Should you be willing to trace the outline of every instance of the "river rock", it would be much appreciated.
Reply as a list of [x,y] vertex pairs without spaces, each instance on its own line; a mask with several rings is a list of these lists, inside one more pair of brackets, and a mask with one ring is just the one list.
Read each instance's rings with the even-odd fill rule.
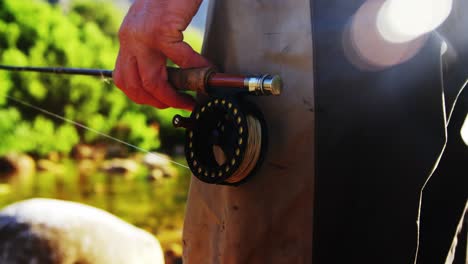
[[177,176],[177,170],[172,163],[172,159],[168,156],[160,153],[147,153],[143,158],[143,163],[149,168],[150,172],[149,178],[153,180],[157,180],[163,177],[168,178]]
[[52,173],[56,175],[62,175],[65,173],[65,169],[66,170],[64,165],[58,162],[55,162],[51,160],[47,159],[41,159],[37,161],[37,166],[38,170],[44,172],[48,172]]
[[136,161],[129,159],[113,158],[115,159],[107,160],[102,164],[101,169],[101,170],[107,173],[112,174],[131,175],[137,172],[139,165]]
[[162,249],[157,239],[150,234],[125,222],[105,211],[89,206],[77,203],[50,199],[32,199],[12,204],[0,211],[0,263],[17,263],[70,264],[80,263],[106,264],[110,263],[117,264],[164,264],[164,259]]
[[36,165],[34,159],[27,155],[23,154],[16,154],[12,153],[14,154],[9,154],[3,157],[0,157],[0,180],[7,180],[13,177],[28,178],[34,175],[36,169]]
[[94,145],[84,144],[80,143],[80,144],[75,145],[72,150],[71,155],[74,159],[79,160],[88,159],[93,160],[97,162],[99,162],[105,159],[106,155],[106,146],[102,145]]

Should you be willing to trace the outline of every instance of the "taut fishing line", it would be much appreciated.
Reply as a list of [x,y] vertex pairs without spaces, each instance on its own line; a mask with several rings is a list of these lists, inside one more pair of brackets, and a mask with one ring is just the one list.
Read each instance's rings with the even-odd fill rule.
[[[457,104],[459,97],[464,90],[468,85],[468,78],[461,87],[455,98],[449,113],[447,117],[444,95],[442,97],[442,101],[443,103],[442,108],[444,112],[444,143],[439,153],[439,155],[436,159],[434,164],[430,172],[423,185],[419,194],[419,198],[416,225],[417,223],[417,237],[415,255],[414,260],[414,264],[416,264],[418,258],[420,243],[420,236],[421,214],[423,199],[423,195],[426,188],[432,178],[433,175],[436,171],[443,156],[444,155],[448,140],[447,136],[448,132],[447,130],[453,113]],[[444,87],[443,84],[442,82],[442,87]]]
[[114,137],[97,130],[75,121],[59,115],[37,106],[31,104],[22,100],[6,95],[6,99],[7,98],[15,102],[25,106],[36,110],[53,117],[63,121],[77,126],[87,130],[114,141],[135,149],[142,152],[147,154],[152,155],[162,160],[170,162],[184,168],[189,169],[189,167],[185,165],[164,157],[161,155],[147,150]]

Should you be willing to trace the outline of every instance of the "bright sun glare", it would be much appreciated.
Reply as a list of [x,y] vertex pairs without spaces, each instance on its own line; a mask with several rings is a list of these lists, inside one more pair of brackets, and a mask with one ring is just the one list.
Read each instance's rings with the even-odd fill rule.
[[383,38],[390,42],[398,43],[407,42],[417,38],[422,35],[437,28],[448,16],[450,14],[452,7],[452,0],[387,0],[382,6],[378,13],[377,24],[378,29]]
[[464,123],[460,132],[463,140],[468,147],[468,113],[467,113]]

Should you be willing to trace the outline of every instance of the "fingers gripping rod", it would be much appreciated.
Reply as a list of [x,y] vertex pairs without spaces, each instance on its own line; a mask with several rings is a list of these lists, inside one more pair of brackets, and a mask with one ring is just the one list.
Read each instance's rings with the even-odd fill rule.
[[[238,89],[239,92],[244,92],[257,95],[280,95],[282,88],[282,82],[280,76],[267,74],[256,76],[251,76],[235,75],[215,72],[212,68],[196,68],[184,69],[169,67],[167,69],[169,83],[177,90],[185,91],[189,90],[204,93],[208,93],[219,88],[229,88]],[[23,67],[14,66],[0,65],[0,70],[37,72],[61,74],[97,76],[111,78],[114,72],[110,70],[96,69],[75,68],[53,67],[33,67],[21,66]]]

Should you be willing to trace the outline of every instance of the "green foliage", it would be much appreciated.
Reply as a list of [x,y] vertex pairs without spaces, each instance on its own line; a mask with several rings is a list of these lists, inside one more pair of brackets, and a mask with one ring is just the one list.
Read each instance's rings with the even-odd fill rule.
[[[51,151],[66,153],[80,140],[79,132],[83,141],[99,140],[95,133],[79,131],[73,126],[49,116],[42,116],[40,112],[18,105],[6,100],[6,95],[32,104],[99,130],[107,134],[124,114],[130,104],[124,95],[107,82],[89,77],[74,77],[25,73],[14,73],[0,72],[0,132],[4,137],[0,150],[1,154],[11,151],[24,151],[44,155]],[[117,40],[112,37],[112,32],[117,32],[118,28],[116,11],[109,5],[92,1],[81,1],[75,4],[69,14],[65,14],[59,9],[41,1],[29,1],[3,0],[0,5],[0,63],[12,65],[37,65],[83,67],[112,68],[114,63],[118,48]],[[121,139],[136,144],[144,141],[145,147],[154,148],[160,144],[156,133],[140,128],[146,125],[145,115],[134,113],[135,118],[128,125],[139,128],[130,133],[131,137]],[[101,30],[101,25],[106,32]],[[109,114],[111,118],[105,118]]]
[[203,41],[202,33],[197,30],[197,29],[189,27],[184,33],[184,41],[190,44],[195,51],[200,52],[202,47]]
[[[87,125],[87,120],[96,120],[94,116],[101,113],[100,102],[107,92],[113,88],[100,80],[90,78],[47,75],[43,75],[32,73],[8,73],[2,72],[0,76],[0,92],[1,96],[0,103],[4,105],[2,123],[10,125],[9,129],[2,125],[3,132],[9,134],[2,147],[2,152],[13,151],[22,151],[31,152],[42,156],[52,151],[68,153],[71,149],[80,139],[76,127],[49,116],[43,116],[37,110],[24,107],[5,100],[5,95],[18,99],[60,115],[67,114],[67,118],[80,121]],[[71,19],[59,9],[41,1],[26,1],[4,0],[0,7],[0,60],[2,64],[17,65],[71,66],[78,67],[104,67],[108,68],[113,65],[117,48],[116,41],[103,33],[94,22],[83,19],[77,19],[78,15],[71,10],[70,16],[76,19]],[[75,83],[77,88],[71,89]],[[111,125],[107,125],[106,128],[110,129]]]
[[41,155],[45,155],[53,151],[57,151],[63,153],[68,153],[71,149],[79,140],[78,134],[73,126],[67,124],[59,126],[54,125],[52,121],[40,115],[35,118],[32,123],[21,120],[21,114],[16,108],[0,109],[0,120],[5,120],[8,122],[0,122],[0,133],[3,137],[2,144],[0,144],[0,155],[4,155],[10,152],[33,152]]
[[117,37],[117,32],[116,28],[118,28],[122,20],[123,14],[114,8],[108,1],[98,0],[77,0],[72,3],[72,11],[79,15],[80,19],[84,22],[93,22],[97,24],[103,33],[111,37]]
[[[108,80],[89,77],[30,73],[0,72],[0,133],[10,135],[0,148],[0,154],[10,151],[25,151],[42,156],[51,150],[66,154],[78,142],[91,143],[104,140],[98,133],[77,127],[50,116],[45,116],[39,111],[18,104],[7,97],[20,100],[75,121],[98,131],[118,137],[122,140],[146,149],[153,150],[162,146],[165,150],[172,150],[172,145],[177,142],[182,142],[183,131],[173,129],[171,123],[174,113],[188,113],[177,110],[158,110],[150,107],[137,105],[129,101],[125,95]],[[118,41],[116,36],[123,14],[106,0],[75,0],[66,13],[58,7],[39,0],[33,1],[1,0],[0,5],[0,64],[16,65],[57,66],[112,69],[118,52]],[[184,38],[198,51],[201,47],[201,33],[189,29]],[[167,142],[161,145],[160,137]],[[122,134],[123,127],[128,131]]]
[[[131,127],[131,129],[128,137],[131,142],[135,142],[136,145],[144,149],[150,149],[156,147],[160,147],[157,145],[150,138],[156,138],[158,134],[158,130],[157,130],[150,126],[146,125],[147,118],[140,113],[136,112],[126,112],[121,119],[120,123],[121,122]],[[144,136],[142,135],[150,135],[150,137]]]

